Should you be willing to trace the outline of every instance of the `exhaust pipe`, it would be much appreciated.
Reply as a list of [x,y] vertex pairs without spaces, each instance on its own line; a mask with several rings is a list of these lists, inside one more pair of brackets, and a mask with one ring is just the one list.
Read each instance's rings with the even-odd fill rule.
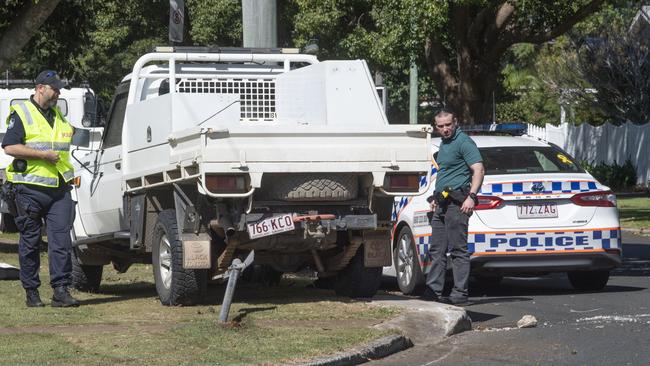
[[231,237],[236,233],[236,229],[234,227],[230,218],[225,215],[219,215],[219,218],[210,221],[209,225],[211,229],[219,234],[224,233],[220,236]]

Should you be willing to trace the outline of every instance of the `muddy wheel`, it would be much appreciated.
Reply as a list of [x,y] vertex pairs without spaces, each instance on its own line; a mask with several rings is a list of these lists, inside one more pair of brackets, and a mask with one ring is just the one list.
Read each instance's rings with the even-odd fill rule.
[[587,291],[598,291],[603,289],[606,285],[609,279],[610,273],[608,270],[599,270],[595,271],[582,271],[568,272],[568,276],[569,280],[572,285],[576,290]]
[[198,303],[204,299],[207,285],[207,270],[198,270],[184,269],[182,265],[183,259],[182,243],[179,239],[175,211],[170,209],[160,212],[154,230],[153,237],[152,260],[154,276],[156,287],[161,303],[168,306],[181,305],[190,305]]
[[421,270],[418,256],[413,236],[409,227],[405,226],[400,230],[393,253],[397,282],[401,292],[406,295],[417,293],[422,290],[424,283],[424,276]]
[[72,267],[72,287],[80,291],[93,293],[98,292],[101,283],[103,271],[103,265],[81,265],[78,258],[77,250],[73,249],[71,257]]
[[334,281],[334,289],[337,295],[351,297],[373,297],[380,287],[382,272],[382,267],[365,268],[364,263],[364,247],[361,246],[346,268],[339,273]]

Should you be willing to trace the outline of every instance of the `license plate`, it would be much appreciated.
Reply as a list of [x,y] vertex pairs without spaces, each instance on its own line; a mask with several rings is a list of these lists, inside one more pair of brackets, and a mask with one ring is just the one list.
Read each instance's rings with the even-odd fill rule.
[[292,214],[284,214],[286,215],[275,216],[255,223],[247,224],[249,236],[252,239],[263,237],[280,233],[290,231],[295,229]]
[[557,218],[558,216],[557,203],[523,203],[517,205],[517,214],[519,219],[540,218]]

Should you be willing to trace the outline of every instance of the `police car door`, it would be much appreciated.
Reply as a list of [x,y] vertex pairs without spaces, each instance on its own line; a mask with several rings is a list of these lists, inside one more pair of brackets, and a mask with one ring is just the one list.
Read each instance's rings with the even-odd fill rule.
[[[107,123],[102,141],[101,148],[80,159],[88,169],[77,169],[77,174],[81,174],[81,184],[76,190],[78,202],[77,217],[75,224],[75,232],[78,236],[82,236],[84,231],[86,235],[95,235],[120,231],[126,229],[121,220],[123,216],[121,179],[122,179],[121,163],[122,145],[122,129],[124,122],[128,95],[129,83],[119,84],[107,116]],[[80,221],[81,225],[76,225]]]

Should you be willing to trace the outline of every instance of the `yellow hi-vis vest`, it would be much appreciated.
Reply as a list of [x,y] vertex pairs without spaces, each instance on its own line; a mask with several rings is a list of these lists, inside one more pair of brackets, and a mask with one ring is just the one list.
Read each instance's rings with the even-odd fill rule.
[[[6,168],[7,181],[20,184],[28,184],[47,187],[59,187],[59,173],[67,183],[74,178],[74,170],[69,158],[69,150],[73,132],[73,128],[63,116],[57,106],[52,107],[55,113],[55,120],[52,127],[34,104],[30,100],[22,103],[11,106],[10,110],[20,116],[25,132],[25,145],[33,149],[43,151],[52,150],[57,152],[59,156],[59,162],[53,164],[43,159],[26,159],[27,165],[25,172],[16,172],[12,163]],[[7,119],[8,125],[12,114]]]

